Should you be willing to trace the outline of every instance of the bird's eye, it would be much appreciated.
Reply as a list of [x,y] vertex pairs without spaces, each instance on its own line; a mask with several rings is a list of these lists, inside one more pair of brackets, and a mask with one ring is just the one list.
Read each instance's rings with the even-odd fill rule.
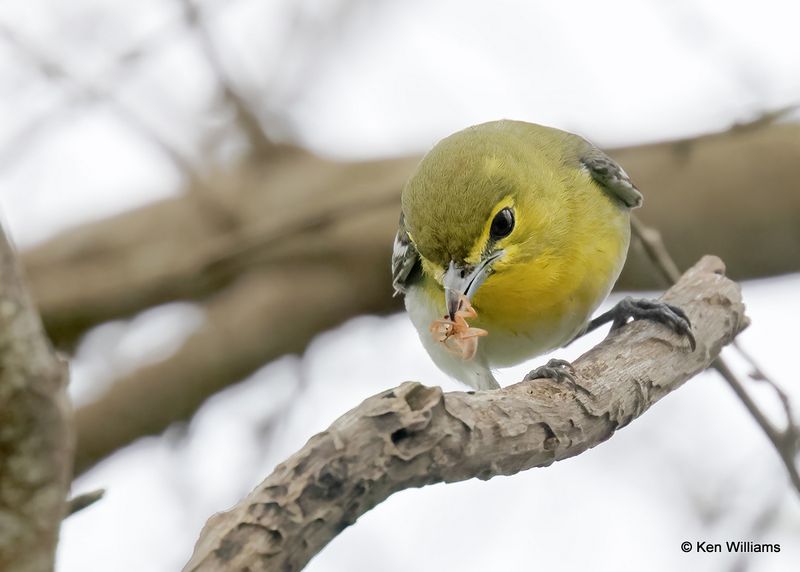
[[515,222],[514,212],[510,207],[504,208],[495,215],[490,228],[490,237],[495,240],[503,238],[509,235],[513,230]]

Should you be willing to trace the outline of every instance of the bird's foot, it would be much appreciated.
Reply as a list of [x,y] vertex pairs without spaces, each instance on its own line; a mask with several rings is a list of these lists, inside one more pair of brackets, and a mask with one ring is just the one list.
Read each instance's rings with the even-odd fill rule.
[[629,319],[636,320],[644,319],[657,322],[665,325],[679,335],[687,338],[693,352],[696,348],[696,342],[689,318],[681,308],[658,300],[638,299],[630,297],[625,297],[613,308],[609,311],[612,322],[611,331],[618,329],[627,323]]
[[547,378],[552,379],[558,382],[568,381],[573,383],[575,382],[574,369],[569,361],[558,359],[550,359],[546,365],[537,367],[525,376],[524,381],[531,381],[537,379],[543,379]]
[[560,359],[550,359],[546,365],[537,367],[525,376],[524,381],[530,381],[538,379],[552,379],[558,383],[570,386],[576,391],[580,391],[591,396],[591,392],[577,383],[575,376],[575,371],[570,362]]

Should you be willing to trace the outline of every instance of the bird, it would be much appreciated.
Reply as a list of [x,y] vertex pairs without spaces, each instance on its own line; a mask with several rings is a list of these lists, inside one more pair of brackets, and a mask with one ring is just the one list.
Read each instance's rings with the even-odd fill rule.
[[[394,294],[404,296],[405,307],[425,349],[439,369],[475,390],[499,389],[495,370],[516,365],[564,346],[580,336],[610,322],[614,331],[631,320],[646,319],[661,323],[688,340],[692,351],[696,346],[689,319],[682,309],[661,301],[626,297],[610,310],[592,319],[592,315],[609,294],[623,267],[629,247],[631,210],[642,205],[642,195],[623,168],[597,147],[576,134],[528,122],[504,119],[471,126],[442,139],[424,156],[402,189],[400,223],[394,242],[391,265]],[[574,381],[572,366],[565,360],[553,359],[531,371],[524,379],[550,378],[559,381]]]

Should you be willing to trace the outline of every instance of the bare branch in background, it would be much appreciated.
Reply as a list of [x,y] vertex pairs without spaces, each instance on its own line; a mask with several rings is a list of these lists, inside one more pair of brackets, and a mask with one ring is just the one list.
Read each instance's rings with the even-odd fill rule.
[[290,105],[308,90],[309,82],[321,75],[325,66],[329,61],[328,56],[339,43],[358,11],[370,7],[373,3],[362,0],[334,0],[326,5],[331,11],[321,19],[314,2],[302,1],[289,3],[290,12],[287,16],[288,25],[284,34],[280,59],[272,70],[268,92],[269,99],[281,108]]
[[[110,105],[118,117],[141,136],[148,140],[168,158],[181,173],[186,181],[186,189],[192,190],[197,196],[197,204],[203,208],[206,218],[214,224],[224,230],[235,228],[239,222],[233,217],[233,212],[217,199],[215,193],[208,185],[207,179],[190,158],[182,153],[160,133],[158,129],[151,125],[139,114],[123,102],[114,91],[98,83],[89,83],[74,77],[58,62],[7,28],[0,26],[0,35],[22,54],[46,76],[68,82],[83,100],[104,102]],[[127,57],[133,57],[133,52],[129,52]],[[270,145],[270,149],[274,150],[275,146]],[[266,153],[266,149],[262,148],[261,152]],[[0,155],[0,161],[5,159]]]
[[[724,361],[718,360],[712,365],[728,383],[734,392],[750,413],[775,447],[786,469],[793,487],[800,495],[800,476],[797,465],[798,453],[800,449],[800,440],[798,440],[798,429],[790,416],[786,428],[782,430],[775,427],[764,412],[763,413],[747,392],[743,384],[730,369]],[[789,409],[787,415],[791,415],[791,409]]]
[[105,489],[98,489],[90,492],[81,494],[71,498],[68,502],[68,507],[66,516],[70,516],[94,504],[103,498],[105,494]]
[[0,569],[18,572],[41,572],[52,569],[60,524],[65,514],[67,493],[72,476],[73,438],[70,409],[66,395],[68,376],[66,363],[57,356],[46,337],[41,321],[26,289],[11,245],[0,227]]
[[204,20],[204,16],[194,0],[180,0],[188,26],[196,32],[199,44],[220,86],[224,100],[228,103],[235,113],[236,122],[246,137],[251,147],[253,154],[257,157],[265,157],[274,151],[275,146],[266,133],[257,112],[226,71],[209,30]]
[[632,235],[639,240],[639,244],[648,258],[653,264],[655,268],[660,274],[664,285],[669,286],[677,282],[681,274],[679,269],[667,250],[660,233],[654,228],[649,227],[642,223],[637,216],[631,215],[631,225]]
[[114,91],[98,84],[89,84],[75,77],[54,58],[48,55],[41,49],[23,38],[17,33],[0,24],[0,35],[8,44],[12,46],[47,77],[65,81],[80,93],[81,98],[88,100],[101,101],[110,104],[117,115],[131,128],[149,141],[166,156],[187,179],[193,180],[197,178],[196,170],[190,159],[183,154],[158,131],[155,127],[151,125],[141,116],[120,100]]
[[[387,221],[396,219],[395,204],[391,201],[382,208],[351,209],[347,216],[335,211],[317,211],[318,219],[304,231],[299,223],[284,229],[290,241],[260,241],[258,235],[239,242],[231,257],[221,260],[210,257],[208,263],[216,276],[231,276],[228,285],[204,304],[206,319],[201,329],[190,336],[178,352],[166,360],[153,364],[117,381],[109,391],[95,402],[81,408],[77,420],[80,447],[76,459],[76,472],[80,473],[116,449],[142,435],[159,433],[175,420],[188,419],[210,395],[242,379],[266,363],[287,353],[302,352],[309,340],[318,332],[335,326],[354,314],[382,312],[391,296],[384,273],[362,272],[366,268],[386,260],[391,235],[367,244],[361,242],[364,236],[381,236]],[[285,224],[280,218],[269,218],[272,223]]]
[[752,129],[756,129],[782,121],[788,118],[800,108],[800,103],[795,103],[764,112],[754,119],[749,121],[737,122],[731,127],[731,131],[737,131]]
[[551,380],[535,380],[492,391],[442,393],[441,389],[410,382],[370,398],[341,417],[327,430],[311,438],[301,450],[284,462],[234,509],[211,517],[198,540],[192,559],[183,570],[195,572],[299,570],[335,536],[396,491],[436,483],[513,474],[534,467],[542,467],[579,454],[611,437],[615,431],[641,416],[652,404],[704,369],[747,323],[738,286],[724,277],[724,265],[716,257],[704,257],[662,299],[682,307],[691,318],[699,346],[693,353],[658,324],[642,322],[631,323],[573,362],[579,385],[587,390],[586,395]]
[[[117,85],[135,75],[136,70],[154,54],[159,52],[180,37],[178,22],[173,20],[151,32],[145,37],[138,40],[135,45],[114,55],[111,62],[88,83],[92,85]],[[45,129],[75,108],[92,100],[89,94],[77,89],[73,89],[63,95],[60,102],[49,109],[40,113],[7,139],[0,151],[0,170],[13,163]],[[19,42],[14,32],[4,25],[0,23],[0,36],[13,45]],[[33,54],[26,48],[23,53],[28,60]],[[42,71],[43,62],[33,63]]]
[[[786,419],[786,427],[782,430],[775,427],[766,414],[762,411],[749,395],[744,384],[732,370],[723,357],[719,356],[711,365],[726,381],[776,449],[786,469],[791,482],[797,493],[800,494],[800,472],[798,472],[797,462],[800,457],[800,429],[795,423],[791,403],[785,392],[773,381],[764,374],[750,355],[746,353],[738,342],[733,340],[734,347],[754,369],[754,378],[767,382],[777,394],[784,408]],[[658,231],[647,227],[633,215],[631,222],[633,234],[640,242],[647,255],[668,284],[674,284],[680,277],[677,266],[669,254]]]

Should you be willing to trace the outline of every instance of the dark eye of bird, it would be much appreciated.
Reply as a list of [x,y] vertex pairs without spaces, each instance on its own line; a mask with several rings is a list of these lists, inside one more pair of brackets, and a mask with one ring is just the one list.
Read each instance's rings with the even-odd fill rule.
[[511,208],[505,207],[495,215],[490,228],[490,237],[495,240],[503,238],[509,235],[513,230],[515,222],[514,213]]

